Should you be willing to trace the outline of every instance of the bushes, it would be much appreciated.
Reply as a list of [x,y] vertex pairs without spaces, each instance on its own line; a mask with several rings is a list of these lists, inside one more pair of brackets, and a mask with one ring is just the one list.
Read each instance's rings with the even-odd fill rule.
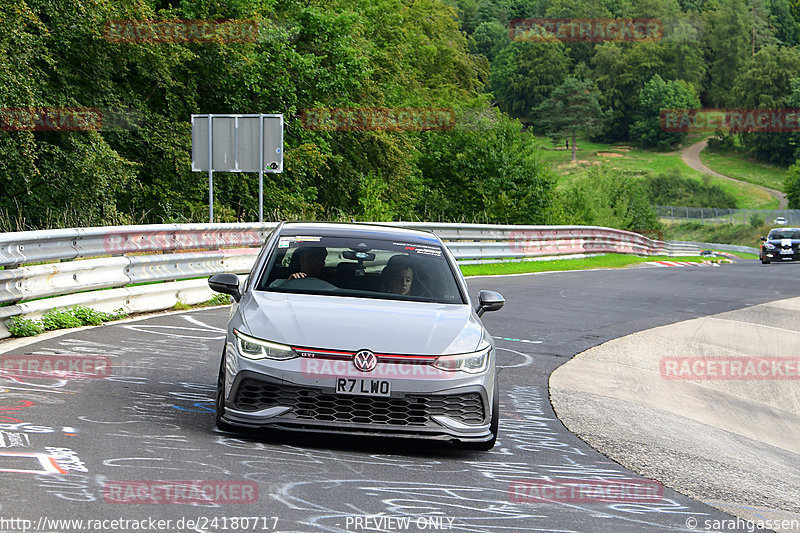
[[54,309],[43,315],[42,322],[45,331],[49,331],[58,329],[62,329],[78,327],[84,325],[81,319],[74,315],[74,309],[66,310],[60,310]]
[[14,336],[18,337],[33,336],[42,333],[44,329],[41,323],[37,321],[24,318],[19,316],[15,316],[8,321],[7,326],[8,331]]
[[671,205],[693,207],[736,208],[736,198],[715,184],[710,184],[710,177],[704,177],[703,182],[690,178],[682,176],[679,170],[673,169],[662,174],[647,177],[648,196],[651,202],[656,205]]
[[595,225],[630,230],[660,230],[661,226],[655,211],[648,201],[644,180],[630,172],[614,170],[605,166],[591,168],[585,179],[573,183],[558,192],[557,197],[550,211],[546,224]]
[[98,325],[104,322],[118,320],[127,316],[125,310],[119,309],[113,313],[100,312],[90,308],[77,306],[69,309],[53,309],[44,314],[41,321],[23,318],[19,316],[13,317],[7,322],[7,329],[14,336],[19,337],[32,336],[47,331],[91,325]]

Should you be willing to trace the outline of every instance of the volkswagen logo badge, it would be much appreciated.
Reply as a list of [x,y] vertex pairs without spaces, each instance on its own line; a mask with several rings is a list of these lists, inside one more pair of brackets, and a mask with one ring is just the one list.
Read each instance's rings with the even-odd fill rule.
[[355,367],[362,372],[370,372],[377,366],[377,357],[371,350],[360,350],[355,355],[353,361]]

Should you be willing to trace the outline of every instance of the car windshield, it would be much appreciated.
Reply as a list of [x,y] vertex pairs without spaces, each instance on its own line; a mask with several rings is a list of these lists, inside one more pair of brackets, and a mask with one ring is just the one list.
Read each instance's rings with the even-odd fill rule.
[[405,300],[444,303],[465,303],[452,269],[441,247],[435,244],[423,244],[389,240],[309,235],[281,236],[267,263],[255,289],[262,291]]
[[794,229],[790,229],[788,230],[774,230],[770,232],[769,239],[800,239],[800,230]]

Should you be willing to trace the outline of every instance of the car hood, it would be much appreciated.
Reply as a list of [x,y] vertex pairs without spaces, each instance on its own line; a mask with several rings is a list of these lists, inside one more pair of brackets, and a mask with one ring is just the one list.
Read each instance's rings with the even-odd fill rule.
[[792,246],[796,246],[800,243],[800,239],[779,239],[771,238],[767,242],[776,246],[786,246],[790,245]]
[[254,291],[239,305],[243,320],[252,336],[297,347],[353,351],[368,349],[378,353],[421,355],[434,355],[464,353],[476,350],[483,336],[483,327],[473,314],[469,305],[443,304],[362,298],[293,294]]

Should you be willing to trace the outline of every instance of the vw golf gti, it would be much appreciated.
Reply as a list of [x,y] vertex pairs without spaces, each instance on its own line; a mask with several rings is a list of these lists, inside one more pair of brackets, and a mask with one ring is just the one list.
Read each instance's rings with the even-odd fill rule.
[[433,233],[377,225],[318,223],[282,223],[270,234],[245,280],[233,274],[216,274],[209,279],[210,288],[234,297],[218,378],[215,421],[221,429],[269,428],[368,435],[388,435],[453,441],[469,449],[491,449],[498,433],[499,401],[494,342],[480,321],[482,313],[502,308],[504,298],[494,291],[481,291],[476,306],[470,301],[467,285],[452,254]]

